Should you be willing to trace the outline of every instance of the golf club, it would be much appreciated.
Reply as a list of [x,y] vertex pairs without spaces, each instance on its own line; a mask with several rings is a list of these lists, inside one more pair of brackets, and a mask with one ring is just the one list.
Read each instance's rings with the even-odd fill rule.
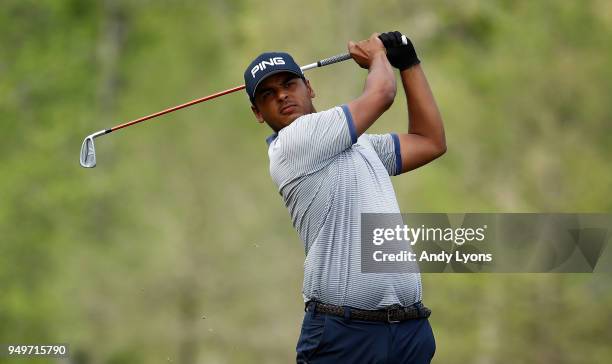
[[[197,99],[188,102],[180,105],[169,108],[147,116],[118,125],[108,129],[101,130],[87,136],[83,141],[80,153],[80,166],[87,168],[92,168],[96,166],[96,159],[94,139],[101,136],[126,127],[151,119],[162,115],[218,97],[244,89],[246,85],[242,85]],[[301,67],[302,71],[325,66],[335,63],[351,59],[350,54],[346,53],[321,60]]]

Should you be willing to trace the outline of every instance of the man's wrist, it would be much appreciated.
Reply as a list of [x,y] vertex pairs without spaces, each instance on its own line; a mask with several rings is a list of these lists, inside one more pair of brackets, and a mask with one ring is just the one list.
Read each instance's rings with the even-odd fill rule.
[[418,62],[408,67],[401,70],[400,71],[400,75],[407,74],[416,71],[418,67],[416,66],[420,66],[420,62]]
[[372,60],[371,64],[375,62],[383,62],[388,61],[387,59],[386,50],[383,48],[382,50],[378,51],[372,55]]

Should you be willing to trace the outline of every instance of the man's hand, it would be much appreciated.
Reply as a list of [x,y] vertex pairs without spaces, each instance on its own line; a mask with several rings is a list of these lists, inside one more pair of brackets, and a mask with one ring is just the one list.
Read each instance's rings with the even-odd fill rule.
[[379,33],[373,33],[369,39],[365,40],[355,43],[350,41],[348,45],[348,49],[352,57],[355,61],[360,66],[365,69],[369,69],[373,60],[378,56],[382,54],[383,56],[385,53],[385,47],[383,43],[379,37]]
[[[386,48],[387,57],[391,65],[401,71],[420,63],[420,61],[417,56],[415,49],[410,39],[404,36],[398,31],[387,32],[378,36]],[[407,45],[403,43],[403,36],[406,40]]]

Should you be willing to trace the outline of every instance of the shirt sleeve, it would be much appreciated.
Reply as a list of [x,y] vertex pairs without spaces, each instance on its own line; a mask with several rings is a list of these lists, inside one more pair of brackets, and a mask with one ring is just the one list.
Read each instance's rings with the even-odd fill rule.
[[357,140],[356,130],[349,109],[345,104],[325,111],[305,115],[297,119],[279,132],[278,137],[284,160],[299,174],[311,173],[327,165],[331,159],[352,146]]
[[399,138],[396,133],[390,133],[388,134],[368,134],[367,136],[372,146],[390,175],[393,176],[401,174],[402,170],[402,163]]

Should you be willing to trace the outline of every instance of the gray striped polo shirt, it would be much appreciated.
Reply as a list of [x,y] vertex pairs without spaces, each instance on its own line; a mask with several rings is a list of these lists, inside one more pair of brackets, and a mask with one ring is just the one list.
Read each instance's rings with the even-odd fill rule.
[[305,250],[303,293],[304,302],[313,299],[330,304],[366,309],[380,309],[395,304],[407,306],[421,300],[422,285],[419,273],[361,273],[360,213],[400,213],[390,176],[401,172],[401,156],[399,152],[399,140],[396,134],[373,135],[365,133],[358,138],[349,109],[346,105],[302,116],[267,139],[271,177],[278,187],[291,216],[292,221],[304,244]]

